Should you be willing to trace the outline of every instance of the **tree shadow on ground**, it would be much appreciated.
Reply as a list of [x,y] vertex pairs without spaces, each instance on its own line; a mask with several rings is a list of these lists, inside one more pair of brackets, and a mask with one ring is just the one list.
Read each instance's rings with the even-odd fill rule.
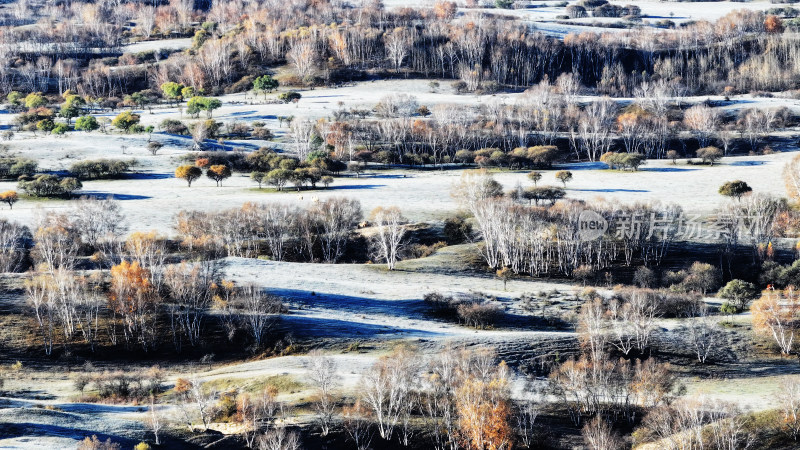
[[123,201],[128,200],[141,200],[153,198],[149,196],[138,195],[132,194],[118,194],[105,192],[89,191],[83,191],[79,193],[81,196],[92,197],[98,199],[110,199]]
[[660,167],[658,168],[640,168],[639,171],[644,172],[679,172],[696,171],[700,169],[681,168],[675,167]]
[[174,175],[170,173],[143,173],[132,173],[126,174],[122,179],[131,180],[148,180],[165,179],[174,178]]
[[327,189],[334,190],[350,190],[369,189],[373,189],[377,188],[386,187],[386,185],[374,184],[366,184],[362,185],[342,185],[338,186],[332,185]]
[[764,161],[759,161],[750,160],[746,161],[736,161],[728,163],[727,165],[734,166],[757,166],[766,164],[766,162]]
[[296,337],[307,338],[345,338],[350,339],[381,338],[393,338],[402,339],[412,337],[432,338],[440,335],[440,333],[408,327],[398,327],[387,324],[381,325],[337,319],[322,318],[288,314],[280,317],[279,326]]
[[[366,324],[349,320],[344,315],[339,319],[321,319],[306,317],[307,320],[322,320],[329,323],[325,326],[334,327],[344,326],[342,333],[354,332],[352,327],[366,327],[359,333],[364,334],[375,333],[379,334],[396,333],[406,333],[412,335],[436,335],[440,333],[415,329],[413,323],[400,327],[391,324],[391,318],[396,317],[408,320],[416,320],[439,324],[459,325],[454,318],[445,318],[434,313],[430,305],[421,299],[388,300],[332,294],[322,294],[303,290],[272,288],[266,288],[270,293],[284,298],[297,305],[301,312],[306,309],[325,310],[339,314],[349,313],[355,316],[370,317],[376,320],[386,319],[385,325]],[[494,329],[534,331],[539,326],[553,328],[554,324],[545,324],[541,319],[531,315],[524,315],[504,310],[494,322]],[[288,315],[284,317],[291,321],[299,316]],[[497,302],[508,308],[508,301]]]
[[567,190],[570,191],[592,192],[609,193],[621,192],[634,193],[643,193],[650,192],[649,190],[631,189],[607,188],[609,189],[575,189],[571,188]]

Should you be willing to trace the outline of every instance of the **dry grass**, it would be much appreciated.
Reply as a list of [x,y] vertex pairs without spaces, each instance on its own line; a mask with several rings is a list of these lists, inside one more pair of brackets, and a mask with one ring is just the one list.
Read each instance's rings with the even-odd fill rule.
[[249,393],[259,393],[268,388],[273,388],[280,394],[293,394],[302,391],[308,386],[301,382],[295,377],[291,375],[274,375],[272,376],[253,378],[218,378],[207,382],[203,385],[209,389],[213,389],[222,392],[236,390]]

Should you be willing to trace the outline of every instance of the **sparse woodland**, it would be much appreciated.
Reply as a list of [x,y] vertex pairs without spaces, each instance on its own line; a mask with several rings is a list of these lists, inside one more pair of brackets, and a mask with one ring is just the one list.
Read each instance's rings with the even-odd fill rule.
[[[422,1],[408,5],[324,0],[140,1],[50,2],[19,0],[0,6],[0,94],[5,100],[0,127],[0,237],[0,390],[3,394],[0,447],[28,437],[41,447],[114,448],[392,449],[495,450],[553,448],[620,449],[788,449],[800,446],[800,159],[780,156],[797,148],[800,123],[800,11],[790,6],[738,7],[708,20],[650,14],[655,5],[614,4],[599,0],[545,4],[517,1]],[[613,187],[582,185],[588,171],[646,180],[629,194],[648,194],[648,183],[668,183],[670,173],[695,172],[697,177],[725,177],[734,165],[766,165],[785,190],[763,190],[754,178],[728,178],[696,196],[714,204],[708,211],[670,197],[590,197],[586,192],[615,193]],[[438,197],[404,204],[405,180],[419,174],[450,178],[447,209]],[[133,201],[163,211],[161,183],[170,183],[169,226],[130,213]],[[94,139],[113,147],[89,158],[71,149]],[[374,82],[414,83],[415,92],[366,90]],[[376,204],[362,191],[387,187],[398,190]],[[528,19],[539,9],[559,12],[550,19]],[[323,94],[341,89],[364,90],[353,97]],[[59,156],[34,158],[39,146]]]

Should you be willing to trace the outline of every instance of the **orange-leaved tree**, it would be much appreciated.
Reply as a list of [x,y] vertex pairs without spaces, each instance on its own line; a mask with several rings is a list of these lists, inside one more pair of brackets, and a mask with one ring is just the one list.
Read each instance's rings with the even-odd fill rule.
[[212,165],[207,169],[206,173],[207,177],[215,181],[219,188],[221,181],[230,177],[231,175],[231,170],[225,165]]
[[159,298],[150,281],[150,272],[137,262],[130,263],[125,260],[111,268],[111,283],[109,293],[109,306],[115,315],[119,315],[122,319],[124,338],[129,346],[140,344],[145,351],[154,348],[156,337],[155,317]]
[[779,348],[782,354],[786,355],[790,354],[794,347],[796,334],[800,325],[800,295],[791,285],[782,291],[770,290],[765,291],[761,298],[751,305],[753,329],[756,333],[772,338]]
[[458,424],[465,446],[472,449],[489,450],[504,450],[512,447],[514,432],[510,422],[512,412],[509,397],[509,388],[508,373],[505,363],[501,363],[496,371],[488,377],[484,378],[473,375],[466,378],[456,393],[456,399],[458,418]]
[[202,170],[198,167],[191,165],[183,165],[176,168],[175,173],[175,177],[183,179],[187,181],[189,187],[191,187],[192,182],[199,178],[202,174]]
[[19,200],[17,192],[12,190],[11,190],[0,193],[0,201],[8,204],[11,210],[13,208],[13,204]]

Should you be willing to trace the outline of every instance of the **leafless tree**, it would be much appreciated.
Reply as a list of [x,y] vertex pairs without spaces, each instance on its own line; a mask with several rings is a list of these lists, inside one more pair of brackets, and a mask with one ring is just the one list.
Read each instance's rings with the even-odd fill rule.
[[777,397],[782,418],[781,425],[792,439],[797,440],[800,436],[800,381],[795,377],[790,376],[785,378],[781,384],[777,393]]
[[237,416],[242,422],[245,427],[243,431],[243,436],[248,447],[253,449],[262,429],[276,418],[277,413],[281,407],[280,403],[275,398],[277,390],[273,388],[268,388],[259,394],[240,393],[237,397]]
[[294,42],[286,55],[287,59],[294,67],[297,74],[301,80],[305,81],[314,75],[317,58],[317,51],[313,42],[309,39],[302,39]]
[[789,286],[783,291],[765,291],[761,298],[750,305],[753,318],[753,328],[755,332],[772,338],[782,354],[787,355],[791,353],[796,344],[795,339],[800,323],[800,297],[793,287]]
[[707,313],[707,308],[703,305],[695,316],[688,319],[687,328],[689,341],[691,344],[699,362],[703,365],[709,356],[711,356],[722,343],[724,336],[716,323]]
[[658,315],[657,307],[652,296],[640,291],[633,291],[626,304],[630,311],[628,316],[633,326],[635,344],[637,349],[643,351],[648,347],[652,334],[655,328],[655,322]]
[[205,121],[201,120],[194,124],[192,128],[193,149],[202,149],[203,145],[205,141],[209,135],[209,131]]
[[639,434],[649,437],[649,441],[656,441],[664,448],[675,450],[690,448],[711,448],[730,449],[747,448],[753,444],[753,436],[749,431],[741,410],[734,404],[710,399],[703,395],[690,398],[682,398],[669,405],[659,406],[648,413],[642,422],[645,433]]
[[[383,118],[408,118],[416,114],[419,107],[419,103],[416,97],[408,94],[399,94],[395,93],[382,97],[376,105],[375,108],[376,115]],[[400,121],[390,121],[386,124],[403,124],[406,122]]]
[[754,193],[744,197],[733,206],[736,219],[743,236],[748,239],[753,249],[754,258],[761,259],[764,255],[759,254],[759,249],[770,244],[775,238],[775,231],[774,224],[779,214],[786,210],[787,206],[783,200],[772,195],[763,193]]
[[166,238],[153,231],[148,232],[135,232],[129,235],[125,243],[125,247],[123,251],[128,259],[139,263],[141,267],[146,268],[150,273],[150,282],[158,293],[160,292],[164,278],[165,266],[167,255]]
[[355,404],[351,407],[345,408],[343,412],[343,424],[348,437],[355,442],[357,450],[365,450],[369,449],[372,440],[373,434],[369,416],[369,410],[361,402],[361,400],[356,400]]
[[258,228],[268,247],[272,258],[278,261],[283,260],[285,253],[285,247],[290,236],[290,232],[295,229],[300,214],[296,207],[285,204],[275,204],[263,204],[254,206],[252,212],[257,215],[255,218],[258,222]]
[[15,272],[21,270],[25,261],[27,253],[26,242],[30,240],[30,232],[28,228],[14,222],[11,222],[5,219],[0,219],[0,272]]
[[516,417],[516,427],[522,444],[529,448],[533,445],[536,435],[536,421],[543,407],[541,398],[526,398],[517,406]]
[[306,363],[309,378],[315,386],[317,391],[314,403],[314,408],[317,413],[317,419],[320,425],[323,437],[328,434],[333,423],[335,410],[335,401],[333,392],[338,383],[337,366],[335,361],[330,357],[324,355],[317,350],[310,353]]
[[51,281],[47,275],[40,275],[26,282],[27,300],[34,312],[43,340],[45,354],[50,355],[52,350],[55,337],[58,317],[57,304],[57,299],[53,294]]
[[77,327],[83,337],[85,342],[89,345],[91,350],[94,351],[97,342],[100,329],[100,316],[106,304],[106,300],[101,285],[102,280],[99,276],[93,275],[79,277],[76,281],[79,285],[79,294],[77,297],[74,311],[76,316],[75,321]]
[[276,314],[280,313],[283,308],[281,303],[278,299],[268,295],[259,288],[252,285],[242,287],[238,295],[240,304],[242,311],[240,317],[256,346],[260,346],[263,342],[274,321]]
[[279,425],[265,432],[260,438],[258,444],[258,450],[301,450],[300,438],[298,433],[293,431],[288,431],[284,425]]
[[604,359],[603,355],[607,341],[607,336],[605,326],[605,310],[602,298],[597,297],[586,301],[581,308],[579,319],[578,329],[581,343],[593,361],[600,361]]
[[194,405],[203,425],[203,431],[208,430],[212,413],[212,409],[216,396],[216,392],[212,389],[207,388],[202,380],[195,374],[191,379],[188,394]]
[[79,231],[66,214],[48,213],[43,216],[39,217],[37,221],[38,225],[34,237],[35,244],[33,254],[36,261],[41,264],[48,270],[54,270],[58,268],[72,269],[76,265],[78,251],[81,243]]
[[413,391],[413,385],[418,369],[416,362],[416,356],[406,349],[399,349],[392,354],[379,360],[363,377],[361,399],[366,406],[370,408],[379,433],[382,438],[388,440],[392,438],[395,428],[400,421],[406,409],[410,407],[411,396]]
[[213,297],[212,286],[218,279],[217,266],[215,262],[201,262],[193,264],[189,264],[185,262],[167,268],[164,275],[164,284],[169,291],[171,312],[170,317],[174,343],[177,350],[181,349],[181,337],[185,336],[188,340],[190,345],[195,346],[199,344],[203,331],[204,320]]
[[71,213],[72,222],[80,235],[83,242],[92,248],[103,253],[106,258],[115,260],[120,251],[120,242],[122,237],[127,230],[127,226],[119,202],[109,198],[102,200],[91,197],[83,197],[75,205]]
[[137,9],[137,16],[136,18],[138,31],[145,39],[149,39],[151,35],[155,21],[155,9],[151,6],[142,6]]
[[613,432],[607,421],[598,415],[583,427],[582,432],[585,441],[589,449],[594,450],[616,450],[622,448],[622,443],[618,437]]
[[57,60],[54,67],[59,89],[59,95],[63,95],[63,92],[74,87],[76,73],[75,75],[76,70],[74,61],[70,60]]
[[399,71],[399,67],[402,65],[408,54],[409,48],[411,45],[411,40],[407,34],[401,27],[397,29],[386,33],[384,37],[387,57],[396,72]]
[[436,354],[432,355],[426,365],[427,370],[422,379],[422,390],[421,405],[433,431],[436,450],[454,450],[458,449],[457,428],[456,424],[457,415],[454,397],[454,392],[459,382],[460,351],[448,346]]
[[634,326],[629,317],[633,314],[633,309],[626,303],[622,302],[618,299],[612,299],[609,303],[608,311],[610,322],[609,330],[611,337],[610,343],[626,356],[634,347],[635,334],[633,330]]
[[321,244],[324,262],[335,263],[340,259],[346,249],[348,237],[351,229],[361,219],[362,215],[360,201],[338,197],[333,197],[315,204],[311,209],[318,221],[320,233],[319,240]]
[[694,132],[698,140],[700,149],[708,146],[709,141],[711,137],[716,130],[718,121],[718,115],[717,111],[710,107],[703,104],[698,104],[690,108],[685,112],[684,119],[684,123],[688,129]]
[[757,150],[758,145],[761,140],[774,126],[776,119],[776,109],[747,109],[740,112],[738,124],[741,133],[745,135],[749,142],[753,151]]
[[751,447],[755,442],[755,437],[751,431],[751,425],[745,415],[743,410],[735,404],[722,402],[717,402],[712,413],[712,421],[709,426],[712,436],[712,444],[714,448],[723,449],[746,449]]
[[376,233],[371,240],[375,255],[386,261],[388,270],[393,270],[399,257],[399,252],[403,247],[406,230],[404,225],[405,219],[400,211],[397,207],[391,207],[387,208],[379,207],[374,210],[370,217],[376,229]]
[[717,133],[717,138],[722,146],[723,155],[728,155],[730,147],[734,140],[735,135],[733,130],[730,127],[726,126],[720,129]]
[[612,142],[612,125],[617,107],[613,101],[605,97],[591,103],[586,109],[579,122],[578,129],[578,134],[583,152],[590,161],[594,161],[598,160],[600,156],[609,150]]
[[155,401],[154,396],[151,396],[151,400],[146,421],[147,425],[154,436],[155,445],[160,445],[160,434],[165,425],[165,421],[163,415]]
[[800,199],[800,155],[798,155],[785,165],[783,171],[783,176],[785,185],[790,198],[796,200]]
[[558,91],[564,98],[567,105],[571,105],[575,103],[577,97],[581,90],[581,84],[579,78],[573,73],[564,73],[557,78],[555,84],[558,89]]
[[197,60],[207,75],[211,80],[215,86],[219,86],[223,80],[230,77],[233,67],[231,56],[231,45],[230,40],[223,38],[212,39],[204,43],[197,52]]
[[290,127],[292,139],[298,156],[301,161],[305,161],[312,150],[314,138],[317,132],[315,122],[309,119],[298,118],[292,121]]

